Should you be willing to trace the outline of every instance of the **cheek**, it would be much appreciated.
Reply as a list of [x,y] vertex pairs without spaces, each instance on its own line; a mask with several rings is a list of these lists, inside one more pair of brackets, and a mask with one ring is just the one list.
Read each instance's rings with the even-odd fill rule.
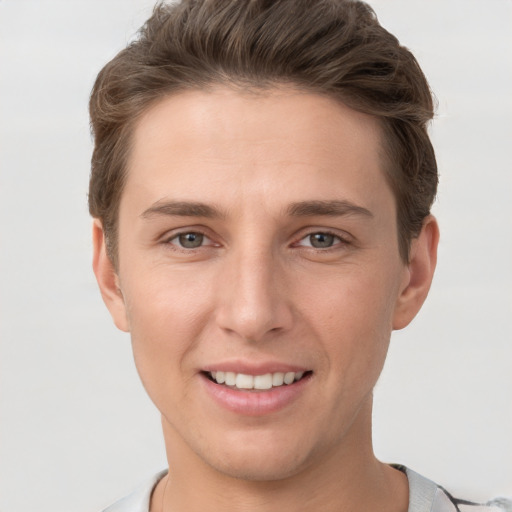
[[198,341],[211,307],[211,302],[208,291],[199,280],[189,280],[182,276],[174,275],[168,272],[151,272],[146,275],[138,274],[137,279],[124,285],[126,303],[135,362],[143,383],[150,394],[152,389],[164,389],[170,385],[173,378],[178,376],[189,353],[193,351]]
[[198,320],[211,305],[210,290],[207,279],[201,278],[196,274],[170,269],[163,265],[146,271],[136,270],[131,274],[137,277],[123,284],[123,290],[126,294],[127,313],[130,323],[132,334],[148,332],[159,333],[168,337],[177,337],[181,334],[185,334],[198,324]]
[[377,380],[385,359],[392,329],[392,319],[397,291],[393,275],[368,272],[367,267],[365,272],[358,270],[337,279],[332,279],[326,287],[311,296],[304,306],[309,323],[316,331],[316,335],[323,345],[323,350],[329,360],[328,365],[332,376],[339,379],[341,374],[345,385],[358,382],[362,379]]
[[304,310],[308,311],[308,316],[312,318],[317,317],[328,331],[333,335],[347,333],[360,330],[366,331],[373,328],[391,332],[391,318],[397,298],[399,281],[398,274],[389,267],[383,272],[362,266],[335,274],[331,273],[323,279],[317,274],[311,282],[304,282],[302,292],[296,295],[305,297],[304,304]]

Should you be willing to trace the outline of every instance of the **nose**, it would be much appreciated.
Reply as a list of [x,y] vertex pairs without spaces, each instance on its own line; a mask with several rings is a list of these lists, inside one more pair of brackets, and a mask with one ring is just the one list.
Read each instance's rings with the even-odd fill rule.
[[238,251],[226,260],[224,269],[219,275],[219,292],[217,305],[216,318],[218,326],[224,330],[246,341],[261,341],[290,329],[292,322],[292,316],[291,298],[287,293],[286,281],[283,267],[271,250],[259,249]]

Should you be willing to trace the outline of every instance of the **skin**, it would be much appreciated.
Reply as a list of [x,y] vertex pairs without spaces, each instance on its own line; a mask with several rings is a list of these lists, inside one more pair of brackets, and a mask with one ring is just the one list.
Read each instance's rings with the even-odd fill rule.
[[[362,510],[407,511],[408,488],[405,476],[374,458],[371,437],[372,391],[384,363],[392,329],[404,328],[417,313],[427,295],[435,267],[438,230],[434,217],[428,217],[418,238],[412,242],[410,264],[405,264],[399,256],[395,201],[382,170],[381,134],[376,120],[325,97],[285,88],[255,94],[219,87],[208,92],[188,91],[166,98],[152,107],[137,123],[119,215],[119,265],[115,270],[107,257],[101,222],[94,221],[94,269],[105,301],[118,328],[131,333],[135,361],[144,386],[161,413],[171,477],[163,479],[154,492],[150,510],[329,511]],[[226,361],[266,362],[270,360],[302,367],[312,372],[295,400],[276,412],[255,416],[239,414],[217,405],[205,391],[203,368]],[[185,233],[203,234],[203,244],[193,249],[179,246]],[[204,208],[183,208],[183,202],[201,203],[215,210],[216,216]],[[327,242],[322,248],[312,247],[320,232]]]

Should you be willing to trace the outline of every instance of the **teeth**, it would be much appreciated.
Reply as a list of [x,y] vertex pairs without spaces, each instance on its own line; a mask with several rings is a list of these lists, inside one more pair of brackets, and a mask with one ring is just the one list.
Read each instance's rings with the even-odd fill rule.
[[263,375],[255,376],[253,380],[254,380],[254,389],[266,390],[272,388],[272,375],[271,373]]
[[284,383],[288,385],[294,382],[295,377],[295,373],[293,372],[288,372],[284,374]]
[[237,374],[236,377],[235,383],[235,387],[239,388],[240,389],[253,389],[254,387],[254,377],[250,375],[242,374]]
[[279,372],[272,374],[272,385],[277,387],[283,385],[284,381],[284,373]]
[[254,376],[240,373],[217,371],[211,371],[210,376],[219,384],[225,384],[229,386],[233,386],[239,389],[246,389],[267,390],[273,387],[278,387],[284,384],[289,385],[296,381],[300,380],[303,376],[304,372],[284,372],[269,373],[262,375],[258,375]]

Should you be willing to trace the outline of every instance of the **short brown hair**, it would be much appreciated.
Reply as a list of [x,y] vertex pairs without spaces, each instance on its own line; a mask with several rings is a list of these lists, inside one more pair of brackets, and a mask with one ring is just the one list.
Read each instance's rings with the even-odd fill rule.
[[438,180],[435,156],[426,128],[433,115],[433,100],[427,81],[413,55],[391,34],[381,27],[373,10],[365,2],[349,0],[184,0],[178,3],[158,3],[152,15],[139,32],[138,37],[105,66],[98,75],[90,99],[90,116],[95,145],[92,160],[89,194],[89,213],[103,222],[109,258],[117,265],[117,220],[134,123],[151,104],[169,94],[188,89],[203,89],[213,84],[225,84],[242,88],[261,89],[287,84],[310,92],[329,95],[356,110],[375,116],[383,127],[386,176],[396,198],[399,251],[403,260],[408,262],[410,241],[418,235],[435,198]]

